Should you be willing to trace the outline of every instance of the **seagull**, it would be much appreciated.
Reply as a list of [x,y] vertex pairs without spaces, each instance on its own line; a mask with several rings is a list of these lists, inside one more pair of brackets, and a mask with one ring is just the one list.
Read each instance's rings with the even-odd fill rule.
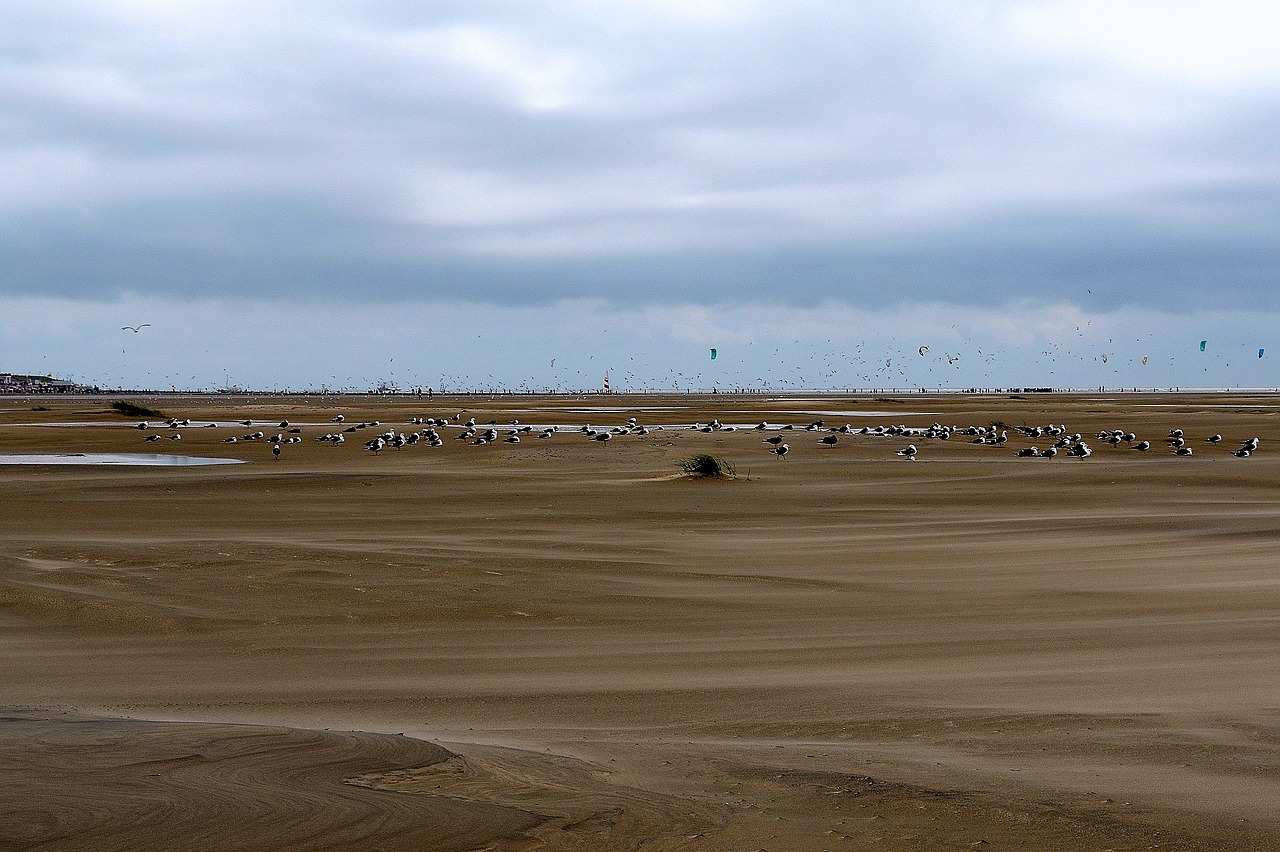
[[1214,434],[1205,439],[1205,443],[1213,443],[1215,444],[1220,442],[1224,439],[1221,434]]
[[1038,457],[1040,453],[1037,447],[1034,446],[1018,450],[1015,455],[1018,457]]
[[913,444],[909,444],[906,448],[896,451],[896,455],[906,458],[910,460],[914,460],[918,452],[916,446]]
[[1133,446],[1132,449],[1145,452],[1151,448],[1151,443],[1145,440]]
[[1174,454],[1180,456],[1190,456],[1194,454],[1191,447],[1184,446],[1180,446],[1174,450]]
[[276,460],[280,459],[281,451],[281,446],[278,444],[274,444],[272,450],[273,455]]
[[332,422],[340,423],[344,422],[345,418],[344,414],[339,414],[332,418]]
[[1258,437],[1252,437],[1241,443],[1242,448],[1246,449],[1251,453],[1259,448],[1260,441]]
[[133,332],[136,334],[140,332],[142,328],[151,327],[152,324],[146,323],[135,326],[125,326],[120,329],[123,330],[128,330]]
[[819,439],[818,443],[830,447],[832,447],[836,445],[838,441],[838,437],[836,435],[832,434]]
[[763,443],[766,443],[774,445],[780,445],[784,439],[782,435],[777,435],[763,440]]
[[1041,456],[1045,458],[1052,458],[1056,456],[1058,452],[1058,448],[1055,446],[1051,446],[1045,449],[1041,455]]
[[1242,447],[1232,452],[1232,455],[1239,458],[1246,458],[1251,455],[1251,451],[1244,447]]
[[789,451],[789,447],[785,442],[780,445],[770,450],[770,452],[776,455],[780,459],[786,455]]

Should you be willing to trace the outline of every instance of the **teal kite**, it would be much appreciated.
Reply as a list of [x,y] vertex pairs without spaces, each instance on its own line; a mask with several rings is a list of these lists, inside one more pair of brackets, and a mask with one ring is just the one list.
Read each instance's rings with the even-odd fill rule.
[[717,356],[717,348],[710,348],[710,359],[715,360]]
[[1200,351],[1204,352],[1206,349],[1207,344],[1207,340],[1202,340],[1200,343]]

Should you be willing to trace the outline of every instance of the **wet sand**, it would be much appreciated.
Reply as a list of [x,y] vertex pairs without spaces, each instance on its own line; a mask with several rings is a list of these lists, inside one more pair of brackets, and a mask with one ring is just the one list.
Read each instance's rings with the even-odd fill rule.
[[[140,400],[179,418],[311,423],[276,462],[264,442],[219,443],[250,427],[184,428],[182,441],[153,443],[98,401],[0,399],[0,453],[157,452],[243,459],[247,464],[210,467],[0,467],[0,774],[0,849],[847,849],[1280,850],[1280,437],[1278,396],[1028,396],[779,399],[651,396],[597,398],[293,398]],[[444,431],[445,446],[364,452],[361,440],[411,418],[453,416],[505,423],[735,423],[794,423],[785,460],[770,456],[759,432],[667,430],[597,442],[575,433],[474,447]],[[801,427],[822,418],[826,425],[1065,424],[1095,448],[1091,459],[1017,459],[1013,450],[1039,442],[1012,435],[1006,448],[924,439],[914,463],[893,456],[909,439],[844,436],[830,449]],[[735,463],[736,481],[679,477],[678,462],[703,451]],[[314,441],[335,414],[380,422],[336,447]],[[1126,428],[1157,444],[1149,455],[1092,440],[1098,428]],[[1174,427],[1185,429],[1196,455],[1176,459],[1160,440]],[[1248,460],[1228,452],[1252,434],[1263,446]]]

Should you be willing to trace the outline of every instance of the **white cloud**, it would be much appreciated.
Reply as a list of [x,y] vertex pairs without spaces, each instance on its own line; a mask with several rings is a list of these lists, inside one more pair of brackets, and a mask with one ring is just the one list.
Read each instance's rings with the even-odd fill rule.
[[1044,55],[1059,59],[1105,63],[1118,72],[1156,77],[1176,83],[1202,87],[1275,86],[1280,80],[1280,54],[1275,50],[1274,35],[1280,27],[1280,9],[1275,4],[1254,0],[1130,0],[1120,3],[1097,0],[1066,0],[1062,2],[1023,2],[1012,5],[1008,19],[1013,34]]
[[1206,269],[1229,297],[1274,300],[1276,197],[1274,55],[1262,45],[1274,12],[1233,2],[1207,18],[1204,5],[1011,2],[638,2],[397,4],[51,3],[0,12],[0,124],[8,144],[0,161],[0,243],[9,261],[0,276],[5,292],[120,294],[196,280],[187,293],[230,297],[271,286],[304,301],[449,297],[546,304],[586,295],[636,304],[714,304],[727,298],[804,305],[978,304],[1017,317],[1021,302],[1076,301],[1092,283],[1116,305],[1151,303],[1171,290],[1192,307],[1215,306],[1220,295],[1198,293]]

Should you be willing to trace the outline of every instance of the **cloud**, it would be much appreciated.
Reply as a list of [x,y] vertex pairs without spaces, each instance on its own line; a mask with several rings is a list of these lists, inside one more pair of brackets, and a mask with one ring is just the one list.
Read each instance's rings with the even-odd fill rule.
[[189,298],[287,298],[300,302],[462,299],[486,304],[551,305],[570,299],[601,299],[616,305],[783,303],[802,308],[833,301],[877,309],[927,301],[987,307],[1094,299],[1107,308],[1155,304],[1218,310],[1224,302],[1274,308],[1280,178],[1272,157],[1279,80],[1273,54],[1246,37],[1237,55],[1225,49],[1253,8],[1239,2],[1217,15],[1145,5],[1107,12],[1088,2],[920,3],[445,3],[410,9],[399,4],[67,3],[57,1],[0,12],[0,254],[0,293],[114,300],[136,294]]

